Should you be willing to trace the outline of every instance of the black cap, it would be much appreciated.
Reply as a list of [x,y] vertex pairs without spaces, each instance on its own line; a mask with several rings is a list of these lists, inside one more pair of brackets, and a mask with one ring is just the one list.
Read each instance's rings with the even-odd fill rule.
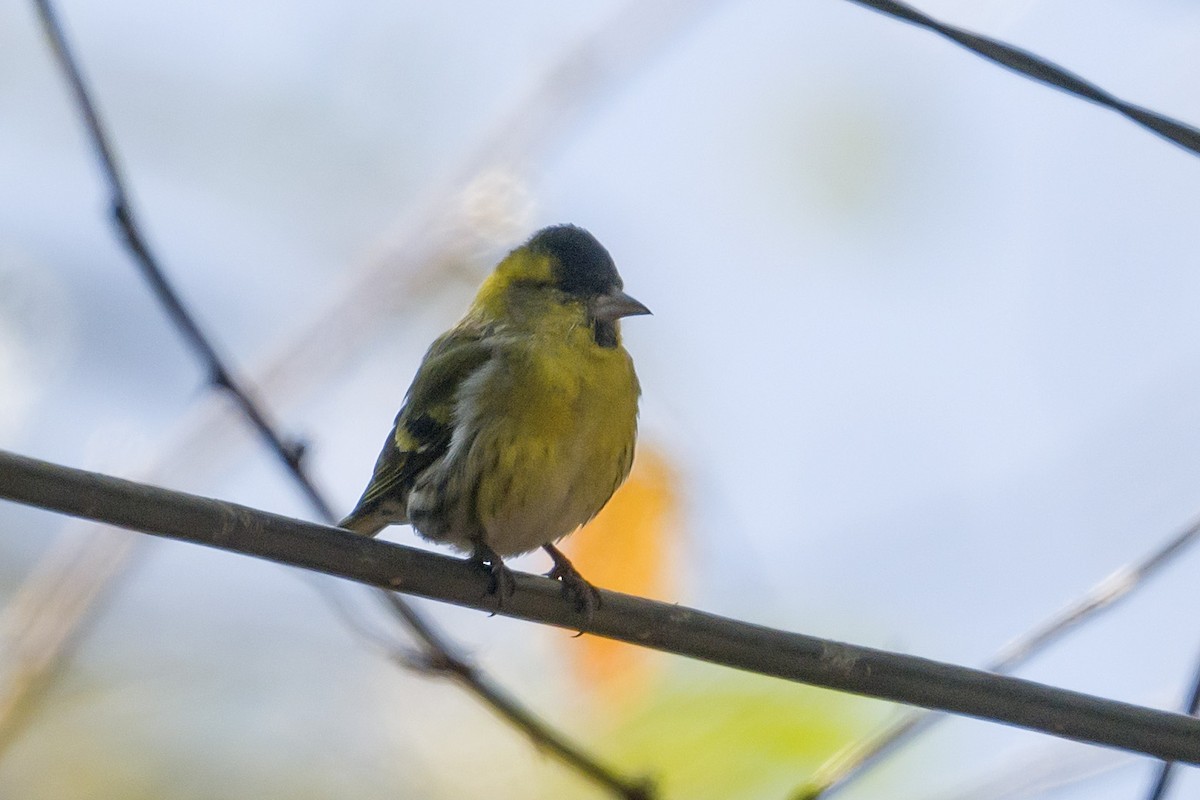
[[546,227],[534,234],[526,245],[532,251],[548,254],[554,258],[553,273],[557,287],[567,293],[582,297],[590,297],[609,293],[622,288],[623,284],[610,255],[594,236],[584,229],[568,224]]

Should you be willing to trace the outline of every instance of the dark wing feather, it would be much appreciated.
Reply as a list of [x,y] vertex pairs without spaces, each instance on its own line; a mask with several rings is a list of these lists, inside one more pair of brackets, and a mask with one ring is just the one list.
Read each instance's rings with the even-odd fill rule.
[[432,344],[408,391],[405,402],[377,460],[372,479],[351,515],[340,525],[372,536],[392,520],[404,517],[408,495],[419,475],[447,451],[452,437],[453,413],[459,387],[471,375],[488,361],[492,352],[482,332],[473,332],[459,328],[446,333]]

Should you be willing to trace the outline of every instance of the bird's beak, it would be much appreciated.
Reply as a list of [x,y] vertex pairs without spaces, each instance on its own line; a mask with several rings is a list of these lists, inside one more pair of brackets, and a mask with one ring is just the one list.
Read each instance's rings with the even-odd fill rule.
[[613,321],[623,317],[638,315],[648,315],[652,313],[644,304],[622,291],[617,290],[607,294],[601,295],[593,301],[592,310],[593,315],[598,319],[606,321]]

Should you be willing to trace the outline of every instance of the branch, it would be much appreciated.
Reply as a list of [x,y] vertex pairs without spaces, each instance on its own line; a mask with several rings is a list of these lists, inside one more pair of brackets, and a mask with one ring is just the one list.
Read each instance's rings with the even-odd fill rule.
[[898,0],[849,0],[855,3],[939,34],[984,58],[1036,81],[1113,110],[1193,154],[1200,154],[1200,129],[1122,100],[1096,85],[1050,61],[1010,44],[941,22]]
[[[1155,780],[1148,795],[1146,800],[1160,800],[1166,796],[1169,787],[1173,776],[1175,763],[1170,761],[1165,761],[1159,765]],[[1188,702],[1186,706],[1186,713],[1194,717],[1200,712],[1200,665],[1198,665],[1192,682],[1192,686]]]
[[768,676],[1000,722],[1067,738],[1200,766],[1200,719],[1142,707],[949,664],[772,629],[673,605],[602,590],[602,604],[590,620],[583,620],[556,580],[518,573],[515,593],[498,608],[485,574],[466,561],[347,533],[343,530],[53,464],[0,450],[0,497],[164,537],[210,546],[324,573],[365,584],[601,636]]
[[[986,671],[1003,674],[1010,673],[1084,623],[1092,620],[1144,585],[1200,538],[1200,518],[1196,520],[1135,562],[1124,564],[1041,625],[1004,646],[984,667]],[[916,710],[908,713],[869,737],[849,744],[827,761],[793,796],[793,800],[812,800],[831,797],[900,747],[936,725],[943,718]]]

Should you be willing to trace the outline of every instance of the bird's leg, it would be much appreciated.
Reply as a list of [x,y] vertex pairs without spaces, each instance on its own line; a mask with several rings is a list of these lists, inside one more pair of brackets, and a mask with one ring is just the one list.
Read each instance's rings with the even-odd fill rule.
[[492,548],[480,541],[475,543],[475,548],[469,560],[473,565],[487,573],[490,579],[489,594],[495,596],[499,605],[503,606],[504,602],[513,595],[515,588],[515,579],[512,572],[503,562],[501,558]]
[[601,597],[597,589],[580,574],[565,555],[553,545],[547,544],[542,546],[552,559],[555,565],[545,576],[561,581],[565,595],[574,597],[577,608],[587,619],[591,618],[595,610],[600,607]]

